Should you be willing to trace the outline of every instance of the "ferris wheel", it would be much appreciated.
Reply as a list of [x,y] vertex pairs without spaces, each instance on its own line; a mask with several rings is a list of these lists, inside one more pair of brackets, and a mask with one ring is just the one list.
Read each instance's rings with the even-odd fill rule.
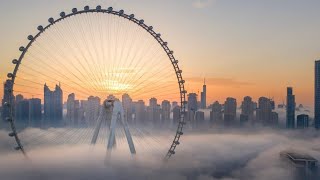
[[[111,7],[104,9],[100,6],[93,8],[86,6],[81,10],[73,8],[71,13],[61,12],[59,19],[48,18],[49,25],[37,27],[37,34],[28,36],[28,44],[19,48],[21,54],[19,58],[12,61],[15,66],[13,72],[8,74],[5,91],[9,96],[5,105],[9,112],[6,118],[10,125],[12,132],[8,135],[14,138],[17,144],[15,148],[26,155],[25,141],[40,141],[56,141],[60,138],[69,138],[74,142],[86,139],[91,140],[92,135],[98,136],[99,131],[94,133],[94,128],[98,122],[98,117],[108,119],[107,115],[104,111],[102,102],[106,99],[114,98],[117,102],[121,102],[121,117],[126,120],[125,127],[129,128],[132,134],[131,145],[135,142],[136,147],[142,144],[147,148],[149,143],[141,140],[145,136],[157,142],[154,132],[172,132],[167,130],[173,129],[173,137],[165,143],[160,143],[160,146],[166,145],[165,159],[169,159],[175,152],[176,147],[180,144],[180,138],[183,134],[183,128],[185,124],[186,104],[186,91],[184,87],[185,82],[182,77],[182,72],[172,50],[168,47],[168,43],[162,39],[161,34],[156,32],[152,26],[147,26],[143,19],[137,19],[134,14],[127,14],[122,10],[116,11]],[[51,137],[45,134],[41,134],[24,137],[24,129],[37,126],[53,131],[50,127],[73,127],[57,130],[59,137]],[[113,134],[114,136],[125,137],[123,132]],[[106,129],[110,129],[110,122],[106,122]],[[108,137],[108,133],[106,133],[99,136]],[[122,142],[114,139],[114,144]],[[76,136],[76,139],[71,139],[72,135]],[[40,139],[47,136],[51,138]]]

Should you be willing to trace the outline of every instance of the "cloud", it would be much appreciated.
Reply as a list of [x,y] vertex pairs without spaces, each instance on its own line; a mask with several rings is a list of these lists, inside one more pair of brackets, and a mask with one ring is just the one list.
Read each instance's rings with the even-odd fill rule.
[[[34,147],[28,151],[30,161],[24,159],[19,153],[13,152],[6,154],[0,153],[0,175],[1,179],[15,180],[22,179],[99,179],[137,179],[141,180],[148,179],[154,179],[185,180],[189,179],[204,180],[234,180],[251,179],[255,180],[274,179],[294,179],[292,171],[289,165],[283,165],[283,161],[279,157],[279,152],[293,147],[309,154],[320,160],[320,152],[313,149],[319,148],[320,141],[318,132],[312,130],[292,132],[287,131],[283,132],[267,130],[257,132],[239,131],[231,131],[223,133],[217,133],[217,130],[211,130],[204,133],[186,133],[181,140],[182,144],[178,148],[177,153],[167,162],[162,161],[163,153],[165,152],[151,150],[148,146],[155,146],[154,142],[150,142],[134,157],[129,155],[127,151],[119,148],[108,155],[103,144],[97,146],[93,148],[85,144],[64,144],[52,146],[47,146],[38,148]],[[43,132],[35,129],[30,129],[24,135],[34,137]],[[0,132],[2,142],[8,140],[8,138],[3,137],[7,132]],[[6,144],[12,143],[8,141]]]
[[193,7],[200,9],[205,8],[211,6],[214,2],[216,0],[195,0],[192,5],[193,5]]
[[[206,77],[206,84],[214,86],[230,86],[235,87],[246,86],[250,86],[255,84],[253,83],[241,81],[235,80],[237,79],[227,78],[210,77]],[[201,77],[188,77],[184,79],[187,81],[185,82],[192,83],[203,83],[204,79]]]

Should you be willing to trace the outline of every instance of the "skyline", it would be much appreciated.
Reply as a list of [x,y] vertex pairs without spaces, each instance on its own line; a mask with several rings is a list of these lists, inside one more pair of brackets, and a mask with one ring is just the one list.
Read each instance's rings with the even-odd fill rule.
[[[144,18],[147,23],[154,26],[168,41],[171,48],[175,51],[182,66],[183,76],[186,81],[186,88],[188,92],[200,92],[203,78],[206,77],[208,104],[212,104],[216,100],[222,102],[227,97],[234,97],[239,100],[248,95],[252,96],[255,101],[261,96],[273,97],[278,104],[285,100],[286,86],[292,86],[295,90],[296,102],[313,107],[313,69],[314,61],[319,58],[316,39],[320,36],[316,31],[320,26],[315,18],[319,2],[313,0],[306,3],[295,1],[269,1],[263,4],[252,1],[237,2],[216,0],[207,5],[203,5],[207,3],[194,3],[199,1],[188,1],[184,3],[165,1],[161,2],[144,2],[145,6],[153,9],[152,13],[148,8],[141,8],[133,2],[123,1],[110,1],[106,2],[98,1],[91,2],[81,1],[66,3],[61,1],[49,2],[52,6],[48,9],[44,2],[38,3],[37,11],[31,6],[37,1],[32,1],[21,6],[24,2],[13,1],[7,2],[1,7],[9,7],[1,12],[12,16],[11,21],[3,19],[4,27],[0,30],[4,37],[3,42],[0,46],[6,53],[0,55],[1,62],[5,65],[0,67],[0,81],[4,82],[6,73],[12,71],[11,60],[19,56],[18,47],[26,44],[27,35],[35,33],[37,25],[47,24],[46,18],[57,17],[59,12],[63,10],[70,12],[72,7],[80,8],[88,4],[92,7],[99,3],[104,7],[112,6],[116,9],[123,8],[126,12],[135,13],[137,17]],[[192,15],[191,21],[182,21],[188,14]],[[170,29],[173,23],[180,21],[180,26]],[[10,12],[6,9],[17,9],[18,11]],[[162,13],[162,9],[166,9],[166,13]],[[194,59],[201,59],[201,63]],[[25,8],[19,10],[20,6]],[[14,38],[11,33],[15,33]],[[1,95],[3,90],[1,85]]]

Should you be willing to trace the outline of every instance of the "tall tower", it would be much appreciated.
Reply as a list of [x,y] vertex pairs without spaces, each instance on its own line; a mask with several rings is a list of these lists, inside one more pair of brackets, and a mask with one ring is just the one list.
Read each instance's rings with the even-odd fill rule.
[[287,101],[286,118],[286,127],[291,129],[295,128],[295,105],[296,107],[295,100],[295,95],[293,95],[293,91],[292,87],[288,87],[287,90]]
[[206,87],[205,78],[204,80],[203,91],[201,93],[201,108],[204,109],[206,108]]
[[315,128],[318,129],[320,128],[320,60],[316,60],[318,61],[315,61],[315,87],[314,94],[315,92],[314,101],[314,110]]

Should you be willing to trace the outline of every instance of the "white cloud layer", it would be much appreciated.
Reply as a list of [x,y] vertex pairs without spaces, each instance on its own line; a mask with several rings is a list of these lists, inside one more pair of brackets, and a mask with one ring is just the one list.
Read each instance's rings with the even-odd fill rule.
[[[161,160],[165,152],[151,151],[146,147],[142,152],[141,149],[135,157],[130,156],[127,150],[119,148],[112,152],[112,155],[108,155],[104,146],[97,146],[93,148],[85,144],[73,145],[63,145],[34,148],[28,152],[30,160],[25,160],[19,153],[7,151],[12,142],[7,136],[7,132],[0,131],[0,136],[1,140],[0,147],[0,175],[1,179],[11,180],[26,179],[81,179],[113,179],[117,180],[126,179],[164,179],[185,180],[189,179],[210,180],[240,180],[244,179],[263,180],[294,179],[295,174],[292,170],[291,166],[285,163],[279,157],[279,152],[288,149],[295,149],[309,154],[320,160],[320,145],[319,132],[308,130],[309,131],[283,132],[278,132],[268,131],[251,133],[245,132],[232,132],[220,134],[215,134],[211,132],[188,135],[183,136],[182,143],[177,150],[177,154],[166,163]],[[31,130],[27,133],[34,133]]]

